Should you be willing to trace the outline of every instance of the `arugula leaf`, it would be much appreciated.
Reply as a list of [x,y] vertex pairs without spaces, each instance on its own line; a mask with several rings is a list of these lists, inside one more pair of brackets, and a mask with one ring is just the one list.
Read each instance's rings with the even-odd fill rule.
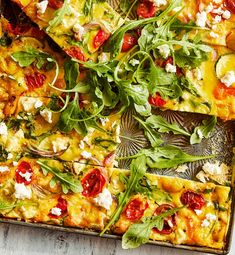
[[160,132],[162,133],[166,133],[173,132],[173,134],[178,134],[188,136],[192,135],[186,131],[176,123],[173,123],[171,124],[168,122],[161,116],[152,115],[146,119],[146,124],[148,124],[151,128],[156,129]]
[[138,118],[139,117],[134,116],[134,117],[141,125],[143,127],[145,136],[147,137],[152,147],[155,147],[160,145],[164,142],[163,141],[161,138],[160,134],[151,128],[149,124],[145,122]]
[[56,10],[54,14],[54,18],[53,19],[49,21],[49,25],[46,29],[46,32],[48,32],[53,28],[61,23],[65,15],[70,15],[72,12],[70,6],[70,0],[64,0],[63,6],[57,10]]
[[182,207],[180,208],[174,208],[158,215],[150,217],[146,217],[142,219],[142,222],[138,223],[132,224],[122,238],[122,248],[125,249],[137,248],[138,247],[142,244],[144,244],[148,242],[150,237],[151,232],[153,228],[157,228],[158,230],[162,230],[164,225],[164,219],[172,215],[181,209],[182,209]]
[[76,85],[78,83],[76,83],[79,73],[79,67],[78,63],[72,60],[67,60],[64,64],[64,77],[66,84],[66,89],[68,90],[73,89]]
[[131,162],[130,171],[130,175],[126,184],[126,188],[124,192],[119,195],[119,200],[118,207],[111,217],[110,221],[108,223],[100,234],[101,235],[103,235],[110,227],[112,225],[118,220],[124,208],[128,202],[130,198],[130,197],[135,190],[137,185],[138,185],[140,180],[144,177],[145,174],[147,169],[146,162],[146,158],[145,156],[141,156]]
[[17,202],[13,204],[10,204],[3,201],[0,201],[0,211],[5,210],[11,210],[15,208],[16,207],[21,207],[23,204],[22,200],[21,202]]
[[70,190],[75,193],[82,192],[82,188],[81,184],[79,180],[74,178],[74,176],[70,173],[66,172],[62,172],[58,169],[54,167],[50,167],[50,166],[46,164],[48,162],[46,161],[37,160],[36,162],[39,164],[42,170],[44,175],[47,175],[48,173],[49,172],[53,174],[54,176],[52,180],[52,185],[56,183],[54,182],[60,182],[62,189],[63,193],[67,194],[69,191]]
[[190,144],[197,144],[201,142],[203,138],[208,138],[210,134],[214,129],[216,125],[217,121],[217,117],[216,116],[212,116],[211,118],[207,120],[203,120],[201,125],[195,128],[193,133],[190,138]]
[[116,158],[119,160],[133,158],[137,158],[144,155],[147,157],[147,164],[150,168],[159,169],[170,168],[178,166],[180,164],[186,163],[188,162],[192,162],[204,159],[209,159],[215,157],[214,155],[205,156],[201,156],[191,155],[186,153],[182,151],[179,147],[170,145],[165,145],[167,146],[161,146],[148,149],[144,149],[140,150],[137,154],[131,156]]

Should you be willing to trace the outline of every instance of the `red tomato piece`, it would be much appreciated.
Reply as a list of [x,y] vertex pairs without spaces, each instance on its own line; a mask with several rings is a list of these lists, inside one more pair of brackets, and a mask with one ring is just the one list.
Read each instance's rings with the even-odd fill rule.
[[126,207],[124,211],[124,215],[128,220],[135,221],[139,220],[144,214],[145,211],[149,206],[147,201],[143,201],[143,200],[139,198],[134,198],[136,199],[131,200]]
[[60,215],[56,215],[52,213],[52,209],[50,211],[49,216],[52,218],[60,218],[66,216],[68,211],[67,212],[68,205],[67,201],[61,197],[56,201],[58,201],[56,206],[52,208],[55,208],[55,207],[60,209]]
[[137,15],[142,18],[149,18],[155,16],[155,15],[157,11],[157,9],[155,5],[152,1],[148,0],[143,0],[142,2],[141,0],[137,7]]
[[54,9],[58,9],[62,7],[64,2],[64,0],[49,0],[48,5],[50,7]]
[[106,181],[105,177],[104,177],[99,169],[93,169],[92,171],[85,175],[81,181],[82,187],[83,185],[83,190],[82,195],[86,197],[94,197],[101,193]]
[[136,45],[137,45],[138,42],[136,37],[130,33],[127,33],[124,35],[122,47],[121,51],[123,52],[127,52],[128,51]]
[[182,193],[180,199],[183,205],[187,205],[191,210],[199,210],[205,205],[205,201],[202,195],[198,193],[189,190]]
[[[174,215],[169,216],[164,219],[164,223],[163,228],[162,230],[158,230],[157,228],[153,228],[153,231],[160,234],[166,235],[170,234],[174,231],[176,224],[176,214],[172,214]],[[155,210],[154,215],[155,216],[159,215],[160,214],[165,212],[174,208],[172,205],[168,204],[162,204]]]
[[113,152],[109,153],[104,159],[103,162],[103,166],[109,167],[113,165],[112,164],[115,158],[115,152]]
[[235,0],[225,0],[224,4],[227,9],[234,14],[235,14]]
[[41,38],[45,37],[46,33],[42,30],[41,30],[37,27],[32,27],[31,32],[33,37],[35,37],[39,39],[43,39]]
[[28,87],[29,90],[31,91],[37,88],[39,88],[43,86],[45,79],[46,81],[46,76],[43,74],[37,72],[33,72],[35,73],[29,75],[25,75],[26,83]]
[[87,60],[81,48],[77,47],[72,47],[69,49],[65,50],[68,55],[71,56],[71,57],[84,62]]
[[15,173],[15,178],[17,183],[22,183],[26,185],[29,185],[32,181],[33,170],[32,170],[31,166],[28,162],[24,161],[22,161],[18,166]]
[[29,31],[31,27],[32,26],[26,25],[28,24],[22,25],[18,25],[14,26],[14,25],[9,23],[7,26],[7,30],[11,33],[15,35],[21,35]]
[[101,29],[100,29],[94,38],[93,43],[93,47],[96,49],[103,45],[105,41],[109,38],[110,34]]
[[235,96],[235,88],[233,87],[228,87],[222,83],[220,82],[216,87],[213,92],[215,98],[219,100],[225,99],[228,96]]
[[159,93],[156,93],[156,95],[154,97],[150,95],[148,100],[151,105],[153,105],[157,107],[163,107],[166,103],[167,102],[163,99],[162,98]]

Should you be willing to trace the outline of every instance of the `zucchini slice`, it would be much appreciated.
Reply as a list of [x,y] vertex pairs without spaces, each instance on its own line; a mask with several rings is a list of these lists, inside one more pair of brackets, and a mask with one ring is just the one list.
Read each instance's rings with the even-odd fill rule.
[[235,73],[235,53],[227,53],[229,54],[222,55],[217,61],[215,65],[215,69],[217,78],[220,79],[225,76],[228,71],[234,71]]

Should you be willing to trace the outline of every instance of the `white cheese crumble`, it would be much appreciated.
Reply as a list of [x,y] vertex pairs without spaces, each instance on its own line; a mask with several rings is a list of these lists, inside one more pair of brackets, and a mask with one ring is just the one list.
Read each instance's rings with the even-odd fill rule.
[[204,137],[202,132],[199,128],[197,131],[197,133],[199,138],[202,139]]
[[214,0],[212,1],[216,4],[221,4],[222,0]]
[[223,18],[226,19],[230,19],[231,15],[230,11],[226,10],[225,10],[222,15]]
[[48,123],[52,123],[52,112],[47,109],[43,109],[45,110],[40,111],[40,114]]
[[133,66],[139,65],[140,61],[134,58],[133,58],[128,62]]
[[206,162],[202,167],[203,170],[207,173],[214,175],[222,174],[222,172],[218,161],[217,161],[214,163]]
[[105,126],[106,124],[107,122],[108,124],[109,120],[108,118],[100,118],[100,119],[102,126]]
[[213,38],[218,38],[219,36],[219,35],[212,31],[211,33],[210,31],[210,36]]
[[195,175],[197,176],[195,177],[203,183],[207,183],[205,182],[209,179],[208,178],[203,171],[201,171],[197,173],[199,174]]
[[104,188],[102,192],[95,198],[94,197],[94,201],[100,206],[103,207],[107,210],[109,210],[112,204],[112,196],[110,192],[107,188]]
[[10,171],[8,166],[0,166],[0,173],[9,172]]
[[214,8],[213,4],[211,3],[206,7],[205,11],[208,13],[212,12],[212,11]]
[[18,164],[18,162],[14,161],[12,162],[13,166],[17,166]]
[[55,153],[66,150],[67,149],[69,145],[69,141],[65,138],[58,137],[53,141],[52,142],[52,148],[54,153]]
[[61,209],[57,207],[53,207],[51,210],[51,214],[55,215],[56,216],[60,216],[62,213]]
[[24,178],[27,182],[30,182],[31,181],[32,173],[28,172],[25,173],[19,172],[19,175]]
[[74,162],[73,164],[73,168],[75,172],[77,175],[80,174],[80,172],[85,168],[83,167],[87,165],[78,162]]
[[196,215],[200,215],[202,212],[202,210],[195,209],[194,212],[195,210]]
[[43,104],[40,99],[29,97],[25,97],[21,98],[21,103],[23,107],[24,111],[29,112],[30,112],[36,109],[41,107]]
[[210,224],[210,222],[206,219],[204,219],[201,224],[202,227],[208,227]]
[[184,173],[188,168],[188,166],[186,165],[181,165],[177,167],[175,171],[179,173]]
[[167,4],[167,1],[165,0],[153,0],[154,3],[156,7],[158,7],[163,6]]
[[169,54],[170,56],[170,49],[168,45],[166,44],[164,44],[159,46],[156,48],[160,51],[159,52],[163,58],[166,58],[164,59],[168,58]]
[[217,23],[221,22],[222,18],[220,17],[222,16],[216,15],[214,19],[214,22]]
[[235,72],[233,71],[229,71],[220,79],[223,84],[225,84],[225,86],[230,87],[234,82],[235,84]]
[[177,70],[175,65],[173,65],[169,63],[167,63],[165,67],[165,70],[169,73],[176,73],[176,69]]
[[110,59],[110,53],[102,52],[98,57],[99,62],[104,63],[109,61]]
[[82,149],[86,148],[85,147],[85,144],[83,140],[81,140],[79,144],[79,148]]
[[40,14],[44,14],[47,8],[48,4],[48,0],[44,0],[36,4],[37,9],[37,13]]
[[80,23],[75,23],[73,27],[73,31],[76,33],[76,37],[78,40],[82,40],[83,37],[85,33],[85,31],[84,27],[79,24]]
[[0,135],[5,136],[9,135],[8,134],[8,129],[5,123],[3,122],[1,122],[0,125]]
[[192,70],[193,74],[194,77],[198,80],[202,80],[203,76],[202,78],[202,73],[200,69],[201,68],[196,68]]
[[214,214],[209,213],[207,214],[206,215],[206,219],[210,222],[212,222],[216,220],[217,218],[218,217]]
[[205,27],[206,25],[207,17],[207,13],[204,11],[200,12],[199,11],[196,15],[196,25],[200,27]]
[[81,156],[86,159],[87,159],[91,158],[92,154],[90,152],[84,151],[82,153],[81,151]]
[[30,199],[32,196],[32,192],[30,188],[31,187],[28,187],[23,184],[15,183],[15,196],[17,199],[21,199],[24,200],[25,198]]

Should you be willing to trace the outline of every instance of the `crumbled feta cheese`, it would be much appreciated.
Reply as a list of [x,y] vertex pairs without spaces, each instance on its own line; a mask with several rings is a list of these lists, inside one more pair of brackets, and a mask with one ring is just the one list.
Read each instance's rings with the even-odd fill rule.
[[48,123],[52,123],[52,112],[47,109],[43,109],[45,110],[40,111],[40,114]]
[[170,56],[170,49],[168,45],[166,44],[164,44],[159,46],[156,48],[160,51],[159,52],[163,58],[166,58],[164,59],[168,58],[169,54]]
[[69,144],[69,143],[68,139],[59,137],[58,137],[53,141],[52,142],[52,148],[54,153],[55,153],[66,150],[68,148]]
[[219,35],[212,31],[211,33],[210,31],[210,36],[213,38],[218,38],[219,36]]
[[200,215],[202,212],[202,210],[198,210],[196,209],[194,210],[196,214],[196,215]]
[[173,65],[169,63],[167,63],[165,67],[165,70],[170,73],[176,73],[176,69],[177,70],[175,65]]
[[24,111],[29,112],[30,112],[36,109],[41,107],[43,104],[39,99],[30,97],[22,97],[21,99],[21,103],[23,107]]
[[18,162],[14,161],[12,162],[13,166],[17,166],[18,164]]
[[226,19],[230,19],[231,15],[231,12],[227,10],[225,10],[222,15],[223,18]]
[[114,167],[118,167],[119,165],[119,163],[116,159],[115,161],[114,159],[113,164]]
[[100,119],[102,126],[105,126],[106,124],[107,122],[108,124],[109,120],[108,118],[100,118]]
[[167,4],[167,0],[155,0],[153,1],[157,8],[158,7],[163,6]]
[[17,199],[21,199],[24,200],[25,198],[30,199],[32,196],[32,192],[30,188],[30,187],[25,186],[24,184],[16,183],[15,184],[15,196]]
[[212,12],[212,11],[214,8],[213,4],[211,3],[206,7],[205,11],[208,13]]
[[216,15],[214,19],[214,22],[217,23],[221,22],[222,18],[220,17],[222,16]]
[[213,206],[214,208],[214,204],[210,201],[206,203],[208,204],[206,206],[208,207]]
[[205,27],[206,25],[207,17],[207,13],[204,11],[200,12],[199,11],[196,15],[196,25],[200,27]]
[[212,12],[212,13],[220,15],[222,15],[224,11],[223,11],[221,7],[217,8],[215,8]]
[[28,172],[25,173],[19,172],[19,175],[24,178],[27,182],[30,182],[31,181],[32,173]]
[[56,216],[60,216],[62,214],[62,210],[61,209],[57,207],[53,207],[51,210],[51,214],[55,215]]
[[202,131],[199,129],[197,129],[197,134],[200,139],[202,139],[204,137]]
[[210,224],[210,222],[206,219],[204,219],[201,224],[202,227],[208,227]]
[[206,219],[210,222],[212,222],[216,220],[217,218],[218,217],[214,214],[209,213],[207,214],[206,215]]
[[133,58],[128,62],[133,66],[139,65],[140,61],[134,58]]
[[23,139],[24,137],[24,133],[22,129],[20,129],[15,133],[15,137],[20,138],[18,139]]
[[83,167],[87,165],[78,162],[74,162],[73,164],[73,168],[75,172],[77,175],[80,174],[80,172],[85,168]]
[[79,144],[79,148],[82,149],[86,148],[85,147],[85,144],[83,140],[81,140]]
[[202,167],[202,168],[206,173],[214,175],[222,174],[221,167],[220,169],[219,161],[217,161],[214,163],[206,162]]
[[89,152],[85,151],[84,150],[81,154],[82,157],[86,159],[87,159],[91,158],[92,154]]
[[206,183],[207,179],[208,179],[206,175],[203,171],[201,171],[197,173],[199,174],[195,175],[197,176],[195,177],[203,183]]
[[0,173],[2,173],[10,171],[8,166],[0,166]]
[[5,123],[3,122],[1,122],[0,125],[0,135],[5,136],[9,135],[8,134],[8,129]]
[[198,80],[202,80],[202,73],[200,69],[201,68],[196,68],[192,70],[193,74],[194,77]]
[[73,27],[73,30],[76,34],[76,38],[81,41],[85,33],[85,28],[78,23],[75,23]]
[[98,57],[99,62],[104,63],[109,61],[110,59],[110,53],[102,52]]
[[177,167],[175,171],[179,173],[184,173],[188,168],[188,166],[186,165],[181,165]]
[[107,188],[104,188],[102,192],[103,193],[101,193],[95,198],[94,199],[94,200],[98,205],[103,207],[107,210],[109,210],[112,204],[112,196],[110,192]]
[[225,84],[225,86],[230,87],[234,82],[235,84],[235,72],[233,71],[229,71],[220,79],[223,84]]
[[44,0],[36,4],[37,9],[37,13],[40,14],[44,14],[47,8],[48,4],[48,0]]
[[221,4],[222,0],[214,0],[212,1],[216,4]]
[[7,159],[12,159],[13,158],[13,154],[12,153],[8,153]]

